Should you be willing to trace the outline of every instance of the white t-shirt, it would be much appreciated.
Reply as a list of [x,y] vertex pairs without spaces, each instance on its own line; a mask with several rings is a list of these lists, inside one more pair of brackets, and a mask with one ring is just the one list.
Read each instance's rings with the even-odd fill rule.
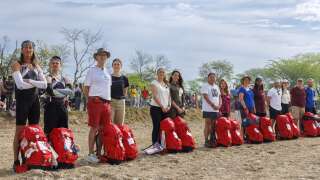
[[[203,85],[201,89],[201,94],[207,94],[209,99],[214,105],[218,106],[220,102],[219,103],[221,93],[219,88],[216,84],[212,85],[211,85],[207,83]],[[211,107],[204,98],[202,101],[202,111],[207,112],[219,112],[219,110],[216,110]]]
[[271,88],[268,92],[267,96],[271,98],[270,101],[270,106],[275,109],[279,111],[283,110],[282,109],[281,103],[282,95],[282,91],[281,89]]
[[288,89],[284,89],[286,90],[283,90],[282,99],[282,103],[285,104],[289,104],[291,100],[290,91]]
[[[155,86],[157,90],[157,97],[160,101],[161,105],[168,108],[171,107],[171,102],[170,89],[168,85],[161,85],[157,80],[153,80],[151,84]],[[153,106],[160,107],[155,101],[153,97],[150,104]]]
[[111,100],[111,90],[112,80],[110,75],[105,68],[102,69],[96,66],[90,68],[87,74],[84,82],[84,86],[89,86],[89,97],[92,96],[97,96],[102,98],[106,100]]

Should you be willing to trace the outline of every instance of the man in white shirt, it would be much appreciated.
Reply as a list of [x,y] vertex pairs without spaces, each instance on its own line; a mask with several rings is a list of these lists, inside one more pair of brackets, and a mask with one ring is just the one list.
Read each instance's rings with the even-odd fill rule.
[[94,154],[94,146],[96,142],[96,135],[98,134],[99,130],[103,128],[105,124],[110,123],[111,121],[111,108],[110,104],[111,96],[111,86],[112,82],[110,74],[107,71],[105,66],[107,60],[110,56],[110,52],[109,52],[103,48],[99,48],[94,55],[96,61],[96,65],[94,67],[90,68],[86,76],[84,84],[84,93],[88,98],[88,103],[87,107],[88,111],[88,124],[90,128],[88,140],[89,140],[89,154],[87,158],[88,161],[94,163],[98,163],[99,159],[96,157],[101,155],[101,147],[97,147],[97,155]]
[[269,106],[270,119],[272,119],[274,125],[274,122],[277,116],[281,114],[282,106],[281,107],[282,91],[280,81],[281,80],[278,80],[273,83],[273,88],[272,88],[268,91],[267,98],[267,102]]
[[[201,93],[203,97],[202,105],[203,117],[205,120],[204,136],[205,140],[205,147],[213,147],[215,138],[214,136],[215,132],[215,121],[219,116],[219,110],[221,106],[221,100],[220,91],[219,87],[215,84],[216,82],[216,77],[215,73],[209,73],[208,76],[208,82],[203,85],[201,89]],[[209,136],[211,133],[211,140],[209,140]]]

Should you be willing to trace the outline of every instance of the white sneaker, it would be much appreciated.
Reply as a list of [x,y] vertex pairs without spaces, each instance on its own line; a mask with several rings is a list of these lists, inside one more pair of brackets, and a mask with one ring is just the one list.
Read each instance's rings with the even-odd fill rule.
[[95,154],[89,154],[86,158],[86,160],[90,163],[99,163],[100,161]]

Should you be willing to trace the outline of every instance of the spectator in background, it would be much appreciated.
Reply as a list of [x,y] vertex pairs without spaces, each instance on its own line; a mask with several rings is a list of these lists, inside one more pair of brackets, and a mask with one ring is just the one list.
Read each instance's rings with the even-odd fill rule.
[[[83,111],[87,111],[87,97],[84,95],[82,97],[83,107]],[[80,87],[82,94],[84,94],[84,92],[83,85],[81,82]]]
[[282,114],[284,114],[289,113],[290,101],[291,103],[290,91],[288,90],[289,86],[289,81],[285,79],[284,81],[283,79],[282,86],[282,95],[281,102],[282,110]]
[[1,101],[6,103],[6,111],[8,111],[10,109],[13,102],[13,96],[15,85],[14,86],[14,81],[11,75],[7,77],[9,78],[7,79],[4,77],[0,87],[1,89]]
[[292,114],[295,120],[297,125],[301,126],[300,123],[305,112],[306,100],[306,93],[304,87],[303,79],[299,78],[297,81],[297,82],[295,87],[291,89],[290,94],[291,94]]
[[223,79],[221,81],[220,79],[219,86],[221,94],[221,98],[222,102],[220,109],[220,114],[221,112],[222,116],[229,118],[230,117],[231,105],[231,98],[227,82]]
[[253,87],[254,99],[256,111],[256,115],[261,117],[265,117],[267,115],[266,112],[266,100],[265,96],[263,80],[262,77],[258,76],[255,81],[254,88]]
[[75,85],[74,94],[74,100],[75,110],[79,111],[80,110],[82,95],[82,91],[79,86],[78,84]]
[[143,100],[142,104],[143,106],[147,106],[148,104],[149,96],[149,92],[146,88],[145,86],[142,91],[142,102]]
[[315,101],[316,97],[316,93],[313,87],[314,80],[311,78],[307,80],[307,87],[305,88],[306,98],[306,105],[305,110],[306,112],[310,112],[316,114]]
[[137,93],[138,93],[136,88],[135,85],[131,85],[130,92],[130,106],[133,107],[137,104],[136,103]]
[[267,100],[269,107],[270,119],[272,119],[274,124],[276,117],[281,114],[282,107],[281,104],[282,93],[281,84],[280,80],[278,80],[273,83],[273,87],[269,90],[267,96]]

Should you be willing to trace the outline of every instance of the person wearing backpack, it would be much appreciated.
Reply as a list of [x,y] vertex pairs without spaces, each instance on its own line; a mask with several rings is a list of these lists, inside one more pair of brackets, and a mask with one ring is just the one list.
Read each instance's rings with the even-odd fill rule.
[[125,99],[127,96],[129,84],[128,78],[124,75],[121,74],[122,65],[122,61],[118,58],[117,58],[113,60],[112,65],[113,73],[112,71],[112,76],[111,97],[112,117],[112,121],[114,124],[121,125],[124,123],[125,115]]
[[47,89],[47,82],[42,70],[37,61],[37,58],[35,54],[35,44],[31,41],[27,40],[22,42],[21,47],[21,54],[20,59],[12,64],[12,76],[13,76],[16,88],[15,87],[16,107],[16,127],[13,144],[14,156],[14,163],[13,168],[16,173],[16,167],[20,166],[20,162],[18,158],[19,150],[19,137],[22,131],[26,125],[35,125],[39,124],[40,116],[40,108],[39,93],[39,89]]
[[57,128],[68,128],[68,113],[66,105],[65,107],[65,102],[68,96],[72,95],[72,86],[70,81],[66,77],[62,76],[61,71],[61,58],[57,56],[53,56],[50,60],[49,64],[50,68],[50,74],[46,77],[48,85],[47,84],[46,95],[44,110],[44,131],[48,136],[52,130],[52,129]]

